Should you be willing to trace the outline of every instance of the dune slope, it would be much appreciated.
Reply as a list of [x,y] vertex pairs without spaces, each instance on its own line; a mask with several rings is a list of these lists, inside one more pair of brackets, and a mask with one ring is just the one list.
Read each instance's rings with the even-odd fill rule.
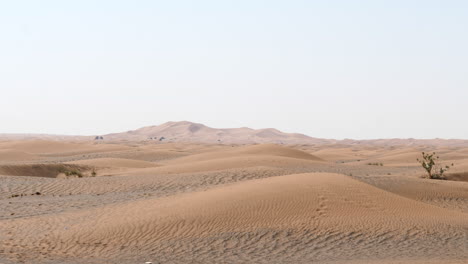
[[82,160],[71,162],[70,163],[90,166],[103,167],[107,167],[128,168],[143,168],[154,167],[158,166],[154,163],[145,161],[128,159],[116,158],[98,158],[96,159],[92,159]]
[[312,174],[308,173],[275,177],[238,183],[205,191],[178,195],[174,197],[137,201],[104,207],[99,209],[60,214],[53,217],[35,217],[18,221],[2,221],[3,231],[0,245],[15,253],[16,259],[25,261],[46,256],[56,259],[84,259],[90,263],[98,263],[103,259],[141,262],[151,260],[167,263],[193,262],[198,263],[238,262],[245,263],[307,263],[321,261],[379,261],[383,259],[388,261],[435,260],[456,262],[468,258],[466,247],[466,238],[468,227],[468,214],[437,207],[398,196],[338,174]]

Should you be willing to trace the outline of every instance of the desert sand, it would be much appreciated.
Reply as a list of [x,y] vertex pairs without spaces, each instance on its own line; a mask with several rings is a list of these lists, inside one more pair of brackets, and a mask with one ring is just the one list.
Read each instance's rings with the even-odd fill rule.
[[[462,263],[468,263],[468,181],[460,175],[450,180],[431,180],[422,178],[424,172],[415,161],[422,151],[438,151],[444,163],[456,163],[451,172],[466,173],[468,169],[468,148],[462,144],[433,145],[413,144],[400,145],[384,144],[317,141],[324,144],[252,144],[246,140],[245,144],[174,142],[146,139],[121,139],[114,135],[114,139],[96,140],[88,138],[75,140],[4,139],[0,144],[0,263],[144,263],[148,261],[155,263]],[[272,130],[263,130],[263,140],[273,137],[275,142],[279,134]],[[192,132],[210,129],[189,126]],[[294,141],[302,136],[293,134]]]

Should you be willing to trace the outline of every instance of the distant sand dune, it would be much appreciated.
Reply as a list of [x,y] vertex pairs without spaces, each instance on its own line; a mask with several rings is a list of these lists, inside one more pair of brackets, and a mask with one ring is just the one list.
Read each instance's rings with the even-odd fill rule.
[[[138,129],[124,132],[99,135],[103,137],[103,142],[117,142],[121,143],[130,142],[149,142],[157,144],[170,142],[185,143],[220,144],[259,144],[272,143],[277,144],[300,145],[304,144],[322,146],[351,146],[356,147],[364,146],[380,148],[393,147],[416,147],[447,148],[468,147],[468,140],[456,139],[424,139],[404,138],[360,140],[347,139],[341,140],[317,138],[298,133],[286,133],[273,128],[254,129],[246,127],[236,128],[215,128],[209,127],[203,124],[186,121],[180,121],[178,122],[167,122],[163,124],[143,127]],[[0,134],[0,141],[17,140],[45,140],[53,142],[90,142],[96,137],[92,136],[79,136],[36,134]]]
[[24,165],[0,165],[0,175],[24,176],[45,177],[51,178],[55,178],[61,173],[65,170],[69,171],[70,170],[75,170],[84,172],[90,170],[90,168],[86,166],[73,165],[55,164],[28,164]]
[[170,160],[163,163],[164,166],[152,169],[148,169],[136,171],[128,174],[135,174],[180,173],[210,171],[222,170],[236,168],[244,168],[261,166],[282,167],[286,167],[303,166],[313,164],[319,164],[323,161],[315,156],[302,151],[276,145],[267,145],[244,146],[235,148],[197,154]]
[[36,140],[32,140],[30,141],[20,141],[6,142],[0,143],[0,149],[13,149],[17,151],[21,151],[34,154],[41,154],[70,155],[74,155],[80,153],[85,153],[100,152],[124,150],[129,148],[121,145],[105,144],[96,144],[84,142],[76,143],[56,141]]
[[98,158],[96,159],[82,160],[71,162],[69,163],[74,164],[76,164],[92,166],[99,167],[107,167],[128,168],[140,168],[157,167],[158,165],[153,163],[139,160],[124,159],[118,158]]
[[10,149],[0,149],[0,161],[26,161],[35,160],[39,159],[39,157],[33,154],[27,153],[27,152]]
[[260,144],[262,145],[257,145],[234,147],[230,149],[229,148],[225,148],[218,151],[206,152],[200,154],[196,154],[181,158],[170,161],[168,164],[175,163],[182,163],[200,161],[214,160],[219,159],[237,157],[258,156],[262,156],[283,157],[288,158],[308,160],[315,161],[320,161],[320,158],[305,152],[291,148],[272,144]]

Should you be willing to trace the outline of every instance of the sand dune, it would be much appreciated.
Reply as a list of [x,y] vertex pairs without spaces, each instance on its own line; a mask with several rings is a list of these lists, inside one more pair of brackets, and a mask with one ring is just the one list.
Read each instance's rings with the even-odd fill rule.
[[448,173],[447,178],[448,180],[457,181],[463,181],[468,182],[468,172],[465,172],[461,173]]
[[38,154],[42,153],[67,152],[73,149],[82,149],[87,147],[82,144],[73,143],[65,142],[52,141],[40,140],[33,140],[31,141],[21,141],[5,142],[1,144],[0,143],[0,147],[5,148],[13,149],[26,152]]
[[86,166],[73,165],[57,164],[26,164],[24,165],[0,165],[0,175],[26,176],[43,177],[55,178],[66,171],[76,170],[84,173],[91,169]]
[[270,143],[279,143],[290,144],[307,143],[311,144],[318,143],[326,143],[333,142],[333,140],[319,139],[313,138],[302,134],[292,133],[285,133],[272,128],[262,129],[257,130],[249,128],[236,128],[222,129],[209,127],[202,124],[185,121],[179,122],[168,122],[158,126],[153,126],[145,127],[135,130],[122,133],[116,133],[104,135],[107,140],[152,140],[158,142],[191,142],[212,143],[235,144]]
[[168,142],[191,142],[231,144],[244,144],[265,143],[288,144],[318,144],[322,145],[333,144],[351,145],[356,146],[362,145],[383,147],[392,146],[405,146],[409,147],[420,146],[445,147],[468,147],[468,140],[448,139],[427,139],[423,140],[417,139],[385,139],[363,140],[354,140],[350,139],[340,140],[324,139],[311,137],[303,134],[293,133],[285,133],[273,128],[259,129],[253,129],[245,127],[239,128],[212,128],[202,124],[184,121],[178,122],[169,122],[159,125],[145,127],[138,129],[121,133],[115,133],[104,135],[107,140],[126,140],[133,141],[148,140]]
[[262,145],[242,146],[235,147],[229,148],[224,148],[218,151],[211,151],[192,155],[174,160],[170,161],[173,163],[182,163],[198,161],[214,160],[219,159],[236,157],[259,156],[267,156],[282,157],[307,160],[320,161],[320,158],[305,152],[288,147],[281,146],[272,144],[260,144]]
[[326,160],[332,161],[345,160],[353,160],[364,159],[366,156],[361,153],[358,153],[354,151],[350,148],[326,148],[313,152],[312,154]]
[[302,151],[287,147],[277,145],[273,144],[263,144],[261,145],[257,145],[244,147],[237,150],[237,153],[241,155],[245,154],[256,155],[267,155],[285,157],[300,159],[311,160],[321,160],[320,158],[311,154]]
[[225,170],[235,168],[245,168],[262,166],[273,167],[297,167],[310,165],[320,163],[321,159],[305,152],[286,147],[269,144],[263,145],[243,146],[232,148],[228,148],[221,151],[213,151],[199,154],[195,154],[188,156],[170,160],[162,163],[166,166],[126,173],[132,175],[144,174],[173,173],[182,173],[208,171]]
[[[455,227],[468,227],[465,214],[436,207],[397,196],[351,179],[347,176],[335,174],[297,174],[250,181],[203,192],[182,195],[168,199],[152,200],[116,207],[109,208],[109,212],[101,216],[93,225],[101,225],[103,233],[94,232],[82,235],[84,239],[99,241],[107,237],[113,237],[112,233],[123,234],[122,240],[147,242],[149,238],[156,240],[163,239],[172,239],[176,237],[201,237],[208,236],[221,232],[251,231],[260,228],[283,228],[300,229],[320,225],[332,228],[342,225],[348,230],[352,228],[361,229],[363,221],[369,223],[368,228],[375,224],[384,227],[402,228],[416,224],[420,227],[434,228],[434,223],[444,223],[448,221]],[[176,229],[164,231],[166,221],[170,225],[177,225],[179,221],[197,223],[197,228],[184,223]],[[135,224],[119,216],[129,215],[136,215]],[[84,232],[79,230],[72,237],[76,238]],[[144,235],[149,235],[148,239],[140,239]],[[156,225],[145,228],[144,225]],[[158,231],[158,225],[164,227]],[[129,236],[135,236],[132,240]]]
[[128,149],[128,147],[120,145],[108,144],[97,144],[90,142],[82,142],[78,143],[70,142],[55,141],[37,140],[32,140],[30,141],[20,141],[6,142],[0,143],[0,149],[12,149],[17,151],[21,151],[34,154],[62,155],[73,155],[86,153],[101,152],[124,150]]
[[155,168],[143,169],[131,172],[126,172],[127,175],[137,175],[142,174],[146,175],[150,174],[179,173],[184,173],[223,170],[237,168],[266,167],[282,167],[286,168],[306,166],[317,164],[317,161],[311,161],[284,157],[260,156],[256,156],[252,157],[239,157],[221,158],[210,160],[206,160],[190,162],[170,161],[170,164]]
[[9,149],[0,149],[0,161],[8,162],[15,161],[24,161],[35,160],[39,159],[39,157],[33,154],[27,153],[27,152]]
[[[273,128],[255,129],[245,127],[237,128],[214,128],[198,123],[186,121],[169,122],[159,125],[149,126],[125,132],[100,135],[104,139],[96,142],[139,142],[166,143],[170,142],[185,143],[222,144],[263,144],[267,143],[297,145],[318,145],[322,146],[326,145],[359,147],[364,146],[381,148],[396,147],[412,147],[451,148],[468,147],[468,140],[454,139],[412,139],[414,138],[403,139],[398,138],[390,139],[355,140],[351,139],[337,140],[311,137],[300,133],[286,133]],[[7,141],[27,141],[36,140],[58,142],[87,142],[92,141],[96,136],[79,136],[36,134],[0,134],[0,140]]]
[[[2,141],[0,148],[0,263],[42,263],[47,264],[70,263],[167,263],[319,263],[323,264],[366,263],[466,263],[468,259],[468,183],[463,181],[437,181],[420,178],[424,172],[415,161],[421,151],[429,147],[383,147],[368,145],[276,145],[272,144],[240,145],[185,143],[165,143],[149,141],[102,143],[90,142]],[[435,148],[445,162],[453,162],[457,165],[450,171],[462,173],[458,177],[463,180],[467,170],[468,151],[462,147],[445,147]],[[55,177],[64,171],[64,165],[66,171],[77,170],[84,173],[84,177],[69,176]],[[274,130],[264,130],[265,137],[278,133]],[[382,162],[385,166],[369,166],[368,162]],[[97,171],[97,177],[91,177],[91,171]]]
[[[13,247],[21,257],[21,251],[36,252],[38,259],[44,253],[50,256],[63,257],[80,257],[86,260],[105,259],[117,260],[122,256],[137,260],[141,251],[149,252],[147,258],[169,263],[189,261],[212,263],[217,261],[220,257],[210,251],[225,252],[228,260],[239,254],[243,258],[262,263],[274,260],[281,263],[298,261],[307,262],[318,261],[331,254],[338,256],[336,260],[345,260],[370,250],[376,261],[380,257],[405,260],[407,256],[438,258],[440,253],[456,256],[466,249],[467,214],[432,206],[385,192],[342,175],[332,174],[298,174],[246,182],[220,188],[168,198],[140,201],[81,212],[61,214],[51,218],[47,217],[48,229],[40,232],[34,228],[44,220],[43,216],[5,224],[6,228],[22,247]],[[444,250],[433,246],[442,240],[444,241]],[[168,244],[174,247],[170,256],[163,254],[169,249]],[[194,256],[186,256],[185,251],[199,252]]]
[[390,153],[376,156],[371,159],[367,159],[363,162],[361,162],[361,164],[372,163],[377,163],[375,162],[386,164],[384,165],[401,166],[415,165],[418,158],[421,158],[421,153],[420,151],[416,151],[412,149],[408,149],[405,151],[398,151],[398,153]]
[[86,165],[96,167],[107,167],[128,168],[142,168],[155,167],[159,165],[153,163],[139,160],[124,159],[116,158],[101,158],[97,159],[81,160],[72,162],[70,163],[75,164]]
[[119,158],[137,160],[145,161],[150,162],[156,162],[162,160],[168,160],[181,157],[189,154],[191,153],[186,153],[182,151],[176,151],[160,150],[146,149],[148,150],[143,150],[123,152],[118,154],[119,155],[112,155],[116,158]]

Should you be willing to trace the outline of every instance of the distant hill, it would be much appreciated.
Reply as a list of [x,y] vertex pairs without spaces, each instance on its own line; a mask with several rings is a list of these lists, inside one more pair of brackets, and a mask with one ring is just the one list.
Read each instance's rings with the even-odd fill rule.
[[131,141],[140,140],[153,140],[165,142],[188,142],[211,143],[238,144],[266,143],[289,144],[326,144],[336,142],[332,140],[313,138],[302,134],[294,133],[285,133],[272,128],[261,129],[241,128],[212,128],[202,124],[185,121],[179,122],[169,122],[156,126],[150,126],[122,133],[118,133],[108,134],[103,136],[105,140],[127,140]]
[[347,139],[341,140],[314,138],[303,134],[295,133],[286,133],[273,128],[257,129],[253,129],[245,127],[239,128],[212,128],[199,123],[195,123],[186,121],[168,122],[160,125],[143,127],[139,129],[118,133],[113,133],[104,135],[84,136],[51,135],[47,134],[0,134],[0,140],[53,140],[57,141],[66,140],[74,141],[93,140],[98,136],[104,138],[98,141],[141,141],[170,142],[186,142],[220,144],[248,144],[263,143],[286,144],[290,145],[294,144],[319,145],[356,145],[391,146],[425,146],[468,147],[468,140],[456,139],[402,139],[398,138],[390,139],[379,139],[359,140]]

